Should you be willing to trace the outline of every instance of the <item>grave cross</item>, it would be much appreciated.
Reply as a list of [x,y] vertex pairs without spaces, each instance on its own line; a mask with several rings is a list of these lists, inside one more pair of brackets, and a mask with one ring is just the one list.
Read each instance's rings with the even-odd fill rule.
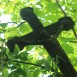
[[[9,49],[9,50],[13,52],[14,51],[14,47],[16,43],[19,47],[21,51],[22,50],[24,46],[31,45],[43,45],[44,47],[47,51],[51,58],[52,58],[56,59],[56,56],[58,56],[57,58],[58,62],[60,63],[57,63],[57,65],[62,73],[64,77],[76,77],[76,71],[73,67],[70,61],[69,60],[69,59],[65,52],[62,48],[57,39],[58,35],[59,37],[60,32],[64,30],[68,31],[68,30],[73,28],[75,24],[71,18],[69,17],[65,17],[61,18],[56,22],[52,24],[47,26],[48,27],[44,27],[33,11],[34,10],[30,7],[25,8],[21,9],[20,14],[23,20],[26,20],[30,26],[33,30],[34,31],[26,35],[20,37],[16,37],[12,39],[9,39],[7,43],[7,45]],[[55,62],[56,64],[56,60],[54,60]]]

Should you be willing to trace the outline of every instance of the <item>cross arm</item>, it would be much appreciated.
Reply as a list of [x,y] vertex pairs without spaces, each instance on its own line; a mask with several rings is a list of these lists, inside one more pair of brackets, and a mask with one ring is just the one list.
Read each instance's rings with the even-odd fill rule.
[[[73,21],[70,17],[65,17],[61,18],[56,22],[49,25],[45,27],[43,27],[42,23],[40,21],[34,13],[32,8],[28,7],[27,8],[23,8],[20,12],[21,17],[29,23],[31,27],[34,31],[28,34],[21,37],[15,37],[12,39],[8,40],[7,45],[9,47],[10,51],[13,51],[14,49],[15,44],[17,44],[21,50],[22,49],[23,49],[24,46],[31,45],[38,45],[42,44],[42,41],[45,41],[43,40],[40,41],[39,37],[40,38],[41,38],[40,34],[41,36],[41,31],[44,30],[46,30],[49,35],[53,35],[57,33],[59,27],[63,25],[64,26],[62,30],[60,31],[66,30],[66,31],[72,28],[73,28],[75,23]],[[12,44],[12,48],[11,46]]]

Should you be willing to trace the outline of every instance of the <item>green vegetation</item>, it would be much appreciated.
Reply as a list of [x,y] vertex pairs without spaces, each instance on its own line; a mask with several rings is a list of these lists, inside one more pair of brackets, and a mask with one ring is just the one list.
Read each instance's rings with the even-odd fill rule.
[[[62,77],[61,74],[61,73],[57,66],[54,62],[54,59],[50,57],[46,50],[45,50],[43,46],[39,45],[33,45],[25,46],[23,50],[20,50],[18,46],[16,44],[14,51],[15,52],[10,52],[6,44],[7,40],[13,38],[16,36],[20,37],[21,36],[25,35],[31,32],[32,32],[32,30],[27,22],[22,24],[23,21],[19,14],[21,9],[25,7],[33,7],[35,13],[43,25],[45,27],[49,25],[58,21],[58,19],[64,16],[63,12],[61,10],[57,4],[55,0],[1,0],[0,3],[0,15],[1,19],[0,19],[1,21],[3,17],[4,19],[4,21],[0,22],[0,77]],[[68,56],[72,64],[77,71],[77,39],[74,34],[72,30],[68,30],[70,31],[62,31],[58,38],[58,40]],[[74,28],[77,33],[77,18],[76,20],[77,14],[77,0],[59,0],[59,2],[62,7],[62,8],[66,14],[72,18],[75,23],[75,24]],[[18,26],[20,24],[22,25]],[[8,15],[8,19],[7,17]],[[52,76],[53,75],[55,76]]]

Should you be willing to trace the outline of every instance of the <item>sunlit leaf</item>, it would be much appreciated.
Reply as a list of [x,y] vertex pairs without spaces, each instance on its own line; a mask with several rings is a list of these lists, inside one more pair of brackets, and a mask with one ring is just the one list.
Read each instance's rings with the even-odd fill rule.
[[72,46],[70,46],[67,44],[61,43],[63,44],[61,44],[66,53],[69,53],[67,54],[72,53],[73,55],[74,51],[73,53],[74,50]]
[[32,30],[28,24],[23,24],[19,26],[19,31],[20,31],[22,35],[26,34],[32,31]]
[[5,36],[6,34],[6,38],[12,38],[10,37],[20,36],[21,34],[18,29],[17,27],[12,27],[14,28],[10,28],[6,31]]
[[51,12],[59,10],[58,9],[58,7],[56,3],[49,3],[46,5],[47,11],[48,12],[50,12],[51,10]]

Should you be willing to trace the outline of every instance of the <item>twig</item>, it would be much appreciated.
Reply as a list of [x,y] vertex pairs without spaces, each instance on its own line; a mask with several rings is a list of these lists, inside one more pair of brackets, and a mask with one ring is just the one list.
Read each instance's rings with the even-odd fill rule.
[[17,22],[7,22],[9,23],[13,23],[17,24]]
[[56,0],[56,2],[63,13],[65,17],[66,15],[67,17],[67,15],[63,9],[62,8],[58,1],[59,0]]
[[24,23],[26,22],[20,22],[20,23],[17,27],[23,24]]
[[[61,5],[60,5],[58,0],[56,0],[56,2],[63,13],[66,18],[67,15],[63,9],[61,7]],[[72,29],[74,34],[77,39],[77,35],[73,27]]]
[[74,29],[75,28],[72,29],[75,36],[77,39],[77,35]]
[[73,43],[77,43],[77,41],[65,41],[68,42]]
[[21,63],[26,64],[37,66],[43,68],[45,68],[45,66],[43,66],[36,64],[23,61],[11,60],[9,61],[17,62]]

